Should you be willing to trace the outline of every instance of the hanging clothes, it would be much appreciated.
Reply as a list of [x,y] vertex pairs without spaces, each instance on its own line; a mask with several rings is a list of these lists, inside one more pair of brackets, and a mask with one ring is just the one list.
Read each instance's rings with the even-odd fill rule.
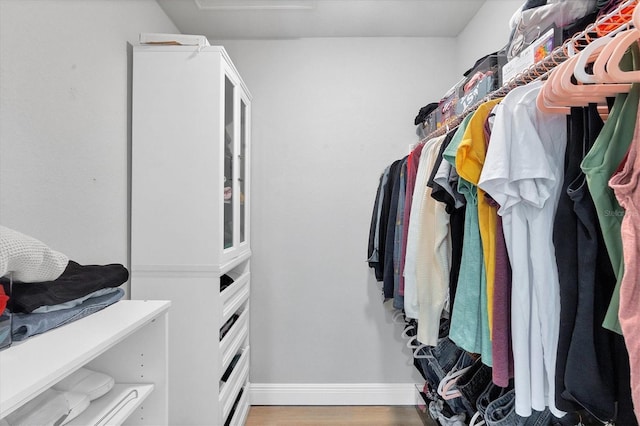
[[553,218],[562,184],[562,165],[566,140],[566,119],[564,115],[542,113],[537,110],[535,100],[542,85],[539,81],[512,90],[504,99],[499,113],[496,117],[489,147],[479,184],[501,207],[498,213],[502,215],[504,232],[513,275],[512,298],[512,333],[514,350],[515,408],[517,415],[530,416],[533,409],[543,411],[547,405],[555,416],[561,417],[565,414],[555,407],[555,366],[559,321],[559,287],[552,235]]
[[[485,137],[485,123],[493,107],[499,103],[502,99],[496,99],[481,104],[474,113],[456,153],[456,168],[460,176],[477,187],[483,167],[488,143]],[[493,287],[495,275],[495,242],[497,215],[495,207],[489,204],[485,196],[485,192],[481,188],[477,188],[478,222],[481,238],[486,275],[486,287],[482,290],[486,292],[487,306],[487,313],[486,317],[488,332],[491,337],[493,310]],[[482,361],[487,363],[487,359]],[[487,365],[491,365],[490,361]]]
[[581,164],[581,168],[586,175],[590,193],[596,206],[598,217],[612,265],[618,281],[611,300],[610,307],[604,322],[604,326],[612,331],[621,332],[618,316],[619,298],[619,287],[624,271],[624,264],[622,258],[622,242],[620,227],[624,213],[615,196],[612,189],[608,186],[608,181],[620,164],[629,149],[633,135],[633,126],[622,124],[635,122],[640,90],[640,85],[634,84],[629,94],[621,94],[617,96],[615,103],[598,139]]
[[[440,136],[431,144],[427,153],[423,152],[421,166],[426,168],[424,186],[420,187],[423,193],[421,199],[419,215],[417,219],[419,236],[416,255],[416,278],[419,311],[418,320],[418,331],[417,338],[422,344],[436,345],[439,337],[440,319],[448,297],[449,274],[451,259],[449,228],[449,216],[444,205],[431,198],[432,189],[428,186],[427,182],[437,160],[440,148],[447,136]],[[419,188],[414,189],[414,199],[413,206],[417,203],[415,195]]]
[[381,220],[385,221],[383,229],[385,229],[383,265],[383,293],[385,300],[393,298],[395,270],[394,261],[396,218],[398,206],[400,185],[400,173],[404,159],[400,159],[393,162],[390,167],[387,189],[385,196],[389,194],[388,202],[382,206],[388,205],[387,211],[383,210],[383,214]]
[[446,212],[449,214],[449,226],[451,246],[451,265],[449,275],[449,301],[447,309],[447,315],[450,319],[451,309],[455,302],[455,296],[461,264],[464,232],[464,221],[465,203],[464,196],[457,191],[459,177],[454,167],[447,161],[443,158],[444,152],[454,138],[456,131],[451,131],[447,135],[442,145],[431,176],[427,185],[432,188],[431,197],[436,200],[444,204]]
[[626,344],[629,350],[630,372],[630,385],[633,398],[633,404],[636,417],[640,417],[640,339],[637,332],[640,321],[638,307],[640,303],[640,275],[637,263],[640,250],[640,223],[637,218],[640,213],[640,193],[638,189],[638,180],[640,172],[640,155],[638,155],[638,145],[640,141],[640,117],[638,117],[636,123],[633,139],[623,167],[611,177],[609,183],[621,205],[626,210],[621,225],[621,233],[623,241],[623,251],[624,273],[620,286],[620,297],[619,320]]
[[396,309],[403,309],[404,305],[404,296],[400,292],[401,272],[400,272],[403,232],[404,222],[403,222],[406,199],[406,178],[408,157],[405,157],[402,161],[400,169],[399,187],[398,194],[398,203],[395,221],[394,244],[394,249],[392,254],[394,271],[393,306]]
[[404,296],[405,288],[405,279],[404,274],[406,259],[406,252],[408,236],[409,224],[413,195],[420,157],[425,144],[421,143],[411,151],[407,159],[406,187],[405,194],[405,201],[403,222],[400,260],[399,271],[400,278],[399,289],[399,294]]
[[[486,278],[477,217],[478,213],[476,187],[460,176],[458,186],[458,191],[465,196],[466,204],[464,223],[464,232],[461,263],[455,300],[451,313],[450,338],[459,346],[468,352],[482,354],[484,358],[491,359],[489,332],[482,327],[484,323],[482,319],[486,312],[486,292],[481,291],[485,286]],[[466,130],[473,116],[469,114],[459,126],[452,141],[443,153],[443,158],[455,167],[456,151],[463,139]]]
[[[485,199],[493,208],[496,214],[495,245],[495,269],[493,287],[493,299],[491,343],[492,347],[492,381],[498,386],[505,388],[509,386],[513,377],[513,354],[511,336],[511,299],[512,273],[503,230],[502,217],[497,215],[498,203],[485,192]],[[495,115],[499,113],[502,105],[496,104],[485,121],[484,131],[488,149]]]
[[[421,236],[422,214],[422,201],[425,195],[426,182],[430,171],[428,168],[430,158],[429,154],[434,145],[442,142],[442,137],[429,140],[424,144],[417,169],[409,219],[407,238],[404,273],[405,283],[404,293],[405,303],[404,307],[406,316],[415,320],[419,319],[418,281],[424,279],[424,275],[419,276],[418,267],[418,263],[431,260],[419,258]],[[424,269],[420,268],[420,273],[423,273]]]

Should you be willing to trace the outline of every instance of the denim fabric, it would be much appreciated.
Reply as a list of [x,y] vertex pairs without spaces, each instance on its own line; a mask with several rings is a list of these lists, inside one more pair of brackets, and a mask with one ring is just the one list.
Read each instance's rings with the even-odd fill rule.
[[528,417],[522,417],[516,414],[515,409],[515,391],[511,390],[499,398],[489,404],[486,410],[485,419],[487,426],[546,426],[550,424],[554,418],[549,410],[541,411],[532,410],[532,415]]
[[443,401],[439,400],[430,402],[429,407],[429,413],[431,417],[435,420],[442,426],[465,426],[465,413],[452,414],[448,413]]
[[416,355],[420,356],[419,360],[423,371],[426,375],[426,379],[432,389],[437,388],[439,383],[449,371],[453,368],[460,357],[463,351],[458,347],[447,337],[439,340],[437,346],[424,348]]
[[56,311],[58,310],[69,309],[79,305],[88,299],[112,293],[119,291],[117,287],[112,287],[110,288],[104,288],[70,301],[54,305],[44,305],[32,311],[32,313],[44,313]]
[[7,311],[3,312],[5,313],[0,314],[0,349],[10,346],[12,342],[11,333],[11,314]]
[[396,214],[393,257],[394,275],[393,306],[396,309],[404,309],[404,298],[403,294],[400,294],[400,278],[401,274],[400,265],[401,261],[400,260],[402,250],[403,222],[405,205],[406,187],[407,159],[405,158],[401,164],[399,189],[398,196],[398,204]]
[[[473,358],[466,352],[462,351],[455,364],[451,369],[447,370],[447,373],[450,372],[460,371],[461,370],[472,366],[474,362]],[[456,397],[456,398],[445,400],[452,412],[456,414],[469,412],[468,411],[463,397]],[[459,392],[459,382],[462,377],[462,375],[456,379],[452,379],[456,382],[450,390],[457,389]]]
[[483,418],[486,414],[486,410],[489,404],[494,401],[501,397],[514,388],[512,382],[509,387],[505,388],[497,386],[492,381],[489,384],[477,399],[476,402],[476,408],[477,410]]
[[68,309],[45,313],[35,314],[13,314],[12,337],[14,341],[20,341],[32,336],[72,322],[96,312],[120,300],[124,294],[124,290],[118,288],[118,291],[86,300],[81,304],[75,307]]
[[481,358],[478,358],[471,367],[459,379],[456,387],[462,393],[461,401],[471,417],[476,411],[476,402],[491,381],[492,373],[491,368],[483,364]]

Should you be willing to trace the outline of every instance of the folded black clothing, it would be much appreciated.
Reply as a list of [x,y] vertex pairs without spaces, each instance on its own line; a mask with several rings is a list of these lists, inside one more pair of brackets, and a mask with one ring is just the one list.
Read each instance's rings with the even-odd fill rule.
[[[52,281],[28,283],[14,282],[9,302],[12,312],[30,313],[41,306],[49,306],[64,303],[83,297],[96,291],[106,288],[118,287],[127,281],[129,277],[129,272],[126,267],[120,264],[96,265],[81,265],[70,259],[68,265],[60,277]],[[8,278],[1,278],[0,281],[8,291]]]
[[439,104],[436,102],[432,103],[430,103],[427,105],[421,108],[418,113],[414,120],[414,124],[417,125],[424,122],[431,112],[432,112],[437,108]]

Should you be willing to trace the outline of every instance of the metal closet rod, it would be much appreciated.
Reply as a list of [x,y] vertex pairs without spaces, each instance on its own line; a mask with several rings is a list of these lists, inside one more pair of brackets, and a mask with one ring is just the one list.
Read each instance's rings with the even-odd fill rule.
[[485,96],[478,102],[468,108],[451,123],[432,132],[421,141],[425,141],[444,134],[458,127],[465,117],[473,112],[482,104],[490,100],[503,97],[513,89],[540,79],[546,79],[549,73],[558,65],[574,54],[582,50],[594,40],[604,36],[610,36],[622,31],[633,27],[632,18],[633,12],[640,0],[626,0],[618,5],[614,10],[602,16],[582,31],[576,34],[554,49],[544,58],[518,74],[505,83],[499,88]]

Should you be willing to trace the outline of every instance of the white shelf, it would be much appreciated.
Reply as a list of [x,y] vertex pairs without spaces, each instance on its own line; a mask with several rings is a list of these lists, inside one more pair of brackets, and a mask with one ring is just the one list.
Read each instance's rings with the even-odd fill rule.
[[154,388],[153,384],[115,384],[112,390],[105,395],[91,402],[88,408],[76,418],[67,424],[69,426],[85,426],[89,425],[100,426],[111,426],[122,425],[127,419],[142,403],[153,390]]
[[122,300],[112,305],[79,320],[30,338],[22,342],[15,343],[10,347],[0,352],[0,418],[3,418],[74,371],[96,358],[166,312],[170,305],[168,301],[134,301]]

